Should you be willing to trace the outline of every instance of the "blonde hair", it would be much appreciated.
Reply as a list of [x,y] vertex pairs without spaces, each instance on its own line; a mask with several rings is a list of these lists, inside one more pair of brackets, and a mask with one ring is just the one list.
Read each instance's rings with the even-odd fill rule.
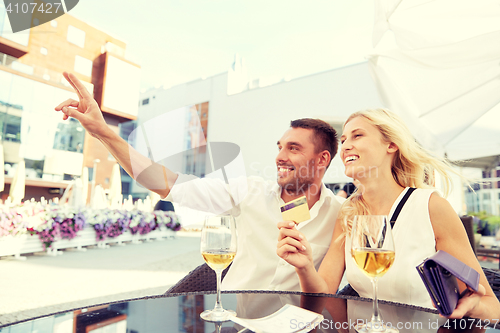
[[[385,141],[389,143],[394,143],[398,148],[392,163],[391,170],[393,178],[397,184],[403,187],[428,188],[432,188],[435,181],[435,171],[442,176],[445,196],[450,193],[452,185],[450,173],[457,173],[446,160],[436,158],[417,143],[400,117],[388,110],[379,108],[380,109],[370,109],[353,113],[345,122],[344,127],[348,122],[357,117],[362,117],[378,129]],[[355,191],[343,204],[338,218],[343,222],[344,232],[350,233],[353,219],[355,215],[369,215],[370,211],[362,195],[362,191]]]

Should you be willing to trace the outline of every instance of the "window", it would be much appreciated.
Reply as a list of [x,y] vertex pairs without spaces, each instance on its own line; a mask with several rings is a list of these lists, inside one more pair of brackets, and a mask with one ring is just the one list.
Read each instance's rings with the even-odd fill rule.
[[82,57],[77,55],[76,57],[75,55],[75,63],[74,67],[75,71],[86,76],[91,77],[92,73],[92,66],[93,64],[91,60]]
[[145,99],[142,100],[142,105],[146,105],[149,104],[149,98]]
[[0,102],[0,128],[1,132],[0,137],[2,141],[21,142],[21,128],[22,106],[12,105],[5,103]]
[[83,153],[83,145],[85,132],[79,122],[71,117],[69,122],[59,123],[56,132],[54,142],[53,149],[74,152]]
[[82,48],[84,48],[85,42],[85,32],[70,25],[69,27],[68,25],[67,39],[69,42],[74,44]]
[[43,47],[42,46],[40,50],[41,54],[46,55],[48,54],[48,52],[47,48]]
[[490,193],[484,193],[483,196],[483,200],[490,200]]

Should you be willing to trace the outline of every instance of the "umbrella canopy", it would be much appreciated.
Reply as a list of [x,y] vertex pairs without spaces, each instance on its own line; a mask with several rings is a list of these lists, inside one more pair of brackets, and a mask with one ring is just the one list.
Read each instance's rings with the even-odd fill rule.
[[23,158],[18,164],[14,177],[12,181],[9,194],[9,198],[12,203],[17,204],[21,203],[22,199],[24,199],[25,193],[25,162]]
[[111,203],[113,206],[113,203],[117,203],[119,200],[121,203],[121,195],[122,193],[120,168],[119,164],[115,164],[113,167],[110,179],[110,183],[109,192],[108,196]]
[[369,67],[384,105],[401,116],[409,126],[416,139],[425,147],[452,160],[472,159],[485,156],[500,155],[500,42],[500,8],[498,0],[486,0],[479,2],[464,0],[375,0],[376,16],[374,34],[374,53],[369,56]]
[[103,187],[99,184],[95,186],[94,193],[91,204],[91,208],[96,209],[102,209],[107,207],[106,200],[106,196]]
[[88,196],[89,180],[89,176],[88,167],[83,167],[81,179],[82,179],[82,205],[85,206],[87,205]]

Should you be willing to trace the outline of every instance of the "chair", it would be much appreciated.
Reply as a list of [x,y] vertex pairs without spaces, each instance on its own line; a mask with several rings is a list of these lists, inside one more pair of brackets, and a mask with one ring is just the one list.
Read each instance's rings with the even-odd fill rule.
[[[210,268],[206,263],[204,263],[193,270],[173,286],[166,291],[165,295],[169,294],[190,292],[209,291],[216,291],[217,284],[215,271]],[[222,272],[222,280],[224,278],[231,265]]]
[[159,210],[164,211],[170,211],[175,212],[174,206],[173,206],[172,202],[163,200],[159,200],[156,204],[154,208],[155,211]]
[[341,290],[337,291],[337,293],[335,294],[339,295],[348,296],[359,297],[359,295],[353,288],[350,284],[348,284]]
[[499,270],[486,268],[483,267],[483,271],[493,291],[497,298],[498,299],[500,300],[500,272]]
[[[487,280],[491,287],[496,297],[500,300],[500,271],[498,270],[486,268],[482,267],[483,271]],[[353,288],[349,283],[343,289],[337,292],[337,295],[359,297],[359,295]]]
[[471,216],[462,216],[460,218],[468,235],[469,241],[474,252],[475,254],[476,252],[476,245],[473,227],[473,217]]

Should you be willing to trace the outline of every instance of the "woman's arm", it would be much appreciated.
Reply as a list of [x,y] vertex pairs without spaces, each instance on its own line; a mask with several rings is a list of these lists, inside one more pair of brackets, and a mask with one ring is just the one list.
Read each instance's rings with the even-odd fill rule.
[[[480,275],[480,281],[479,292],[475,292],[465,297],[461,298],[455,310],[449,318],[461,318],[464,316],[469,316],[474,318],[494,320],[500,319],[500,304],[493,292],[475,255],[470,244],[468,237],[461,221],[447,200],[435,194],[432,194],[429,203],[429,213],[436,240],[436,250],[443,250],[478,271]],[[459,286],[462,292],[466,288],[465,284],[459,281]]]
[[277,223],[280,230],[278,242],[277,254],[290,264],[294,266],[299,277],[302,292],[317,293],[336,293],[344,272],[345,267],[344,260],[344,246],[342,234],[342,228],[339,221],[336,222],[330,246],[324,258],[318,271],[316,271],[313,260],[311,247],[304,235],[297,230],[294,223],[289,221]]

